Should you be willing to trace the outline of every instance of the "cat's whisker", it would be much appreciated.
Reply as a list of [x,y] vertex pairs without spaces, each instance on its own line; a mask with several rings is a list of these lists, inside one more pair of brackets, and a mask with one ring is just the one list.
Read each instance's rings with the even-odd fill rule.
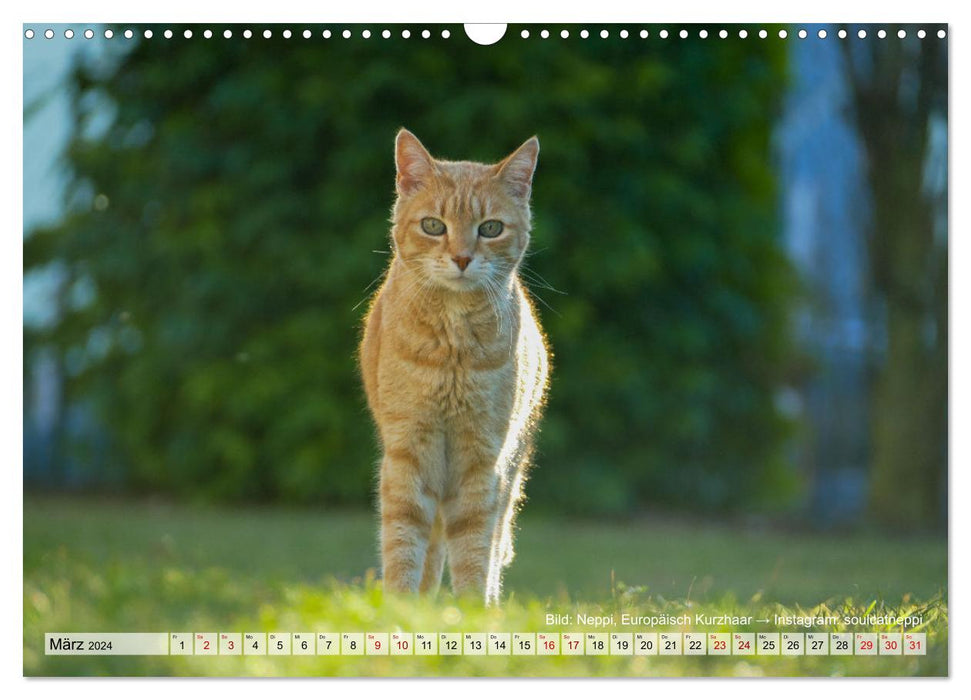
[[531,269],[524,263],[517,264],[506,262],[496,266],[503,273],[514,270],[532,286],[538,287],[562,295],[567,295],[568,293],[556,288],[547,280],[542,275]]
[[556,309],[535,291],[534,286],[539,288],[563,295],[567,295],[567,293],[555,288],[539,275],[521,265],[516,270],[516,265],[507,263],[505,267],[498,266],[503,273],[513,270],[519,275],[522,286],[528,294],[538,301],[558,316],[563,316]]
[[437,286],[424,272],[418,263],[410,263],[402,258],[401,260],[405,268],[411,272],[411,277],[408,281],[409,285],[402,291],[407,295],[411,297],[411,302],[414,307],[422,310]]
[[367,293],[376,283],[386,277],[390,269],[385,269],[366,286],[363,291],[364,295],[362,299],[353,306],[351,310],[354,311],[371,297]]
[[434,291],[436,285],[429,279],[424,279],[421,284],[418,291],[419,297],[418,307],[421,308],[425,307],[427,302]]
[[497,290],[495,286],[495,281],[490,277],[485,277],[485,289],[494,313],[498,327],[498,334],[502,335],[504,331],[505,311],[505,305],[501,305]]
[[410,298],[410,302],[414,306],[419,309],[423,308],[435,285],[430,279],[423,275],[414,268],[410,268],[415,270],[412,274],[413,276],[407,280],[407,284],[402,291],[403,295]]
[[498,333],[501,335],[503,328],[498,308],[491,285],[490,280],[486,279],[483,288],[488,304],[493,312],[498,328]]
[[552,292],[563,295],[567,295],[567,292],[557,289],[554,286],[538,273],[524,266],[519,269],[521,274],[537,286]]
[[547,308],[559,317],[562,317],[562,314],[552,307],[546,300],[541,297],[527,285],[522,285],[526,292],[541,303]]

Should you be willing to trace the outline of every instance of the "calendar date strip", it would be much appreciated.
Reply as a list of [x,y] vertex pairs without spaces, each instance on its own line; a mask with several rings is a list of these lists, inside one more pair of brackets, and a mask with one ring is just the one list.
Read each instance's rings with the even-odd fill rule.
[[269,632],[45,633],[45,655],[78,656],[416,656],[737,656],[926,656],[926,633],[908,632],[586,632],[415,632]]

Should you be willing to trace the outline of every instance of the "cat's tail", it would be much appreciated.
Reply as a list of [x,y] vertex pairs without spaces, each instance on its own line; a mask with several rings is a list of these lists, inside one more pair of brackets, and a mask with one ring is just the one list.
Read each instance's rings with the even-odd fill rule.
[[446,546],[444,522],[440,510],[436,515],[429,539],[419,590],[423,593],[435,594],[439,588],[442,578],[446,556]]

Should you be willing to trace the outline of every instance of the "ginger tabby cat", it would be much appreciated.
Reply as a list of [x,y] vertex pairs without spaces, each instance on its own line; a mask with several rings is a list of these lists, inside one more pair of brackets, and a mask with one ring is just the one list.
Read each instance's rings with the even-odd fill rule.
[[398,592],[435,592],[439,586],[447,557],[454,593],[481,596],[487,604],[499,600],[502,570],[512,559],[513,523],[520,499],[534,432],[547,387],[548,361],[543,333],[517,270],[530,240],[530,189],[540,145],[534,136],[503,161],[494,165],[433,159],[414,135],[402,128],[396,138],[397,194],[391,228],[393,255],[383,284],[370,303],[359,359],[366,393],[383,449],[380,472],[381,556],[385,589]]

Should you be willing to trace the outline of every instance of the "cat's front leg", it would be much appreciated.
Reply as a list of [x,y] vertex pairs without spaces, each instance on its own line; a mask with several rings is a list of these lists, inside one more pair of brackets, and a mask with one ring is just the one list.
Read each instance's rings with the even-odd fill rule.
[[462,468],[454,488],[449,491],[442,503],[442,508],[452,585],[456,595],[469,594],[484,595],[492,557],[493,535],[497,521],[497,501],[499,490],[499,480],[494,468],[496,454],[484,453],[470,454],[460,462]]
[[438,505],[437,496],[422,468],[421,455],[414,449],[397,446],[386,449],[380,473],[381,546],[384,586],[387,591],[412,593],[418,592]]

